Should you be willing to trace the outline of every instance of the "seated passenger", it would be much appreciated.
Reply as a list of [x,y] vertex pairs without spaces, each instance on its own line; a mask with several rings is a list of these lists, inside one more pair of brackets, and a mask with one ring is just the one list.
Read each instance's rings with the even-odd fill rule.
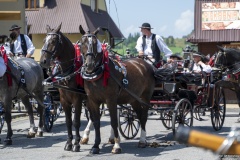
[[196,53],[193,53],[194,64],[193,67],[192,72],[195,73],[201,73],[202,71],[206,73],[210,73],[212,70],[211,66],[204,63],[204,57],[206,57],[199,52]]
[[169,62],[163,65],[163,68],[169,68],[177,66],[175,67],[179,68],[182,68],[182,66],[181,62],[177,62],[182,60],[184,59],[180,56],[181,55],[176,54],[172,55],[168,58],[171,60],[167,61]]

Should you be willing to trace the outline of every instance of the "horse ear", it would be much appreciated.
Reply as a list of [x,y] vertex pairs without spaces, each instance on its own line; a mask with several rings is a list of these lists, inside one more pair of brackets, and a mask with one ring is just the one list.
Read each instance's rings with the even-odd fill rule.
[[80,24],[79,29],[79,30],[82,35],[86,35],[84,34],[86,33]]
[[219,50],[224,51],[224,48],[218,45],[217,46],[217,47]]
[[97,34],[100,30],[102,28],[98,27],[93,33],[94,35],[98,35]]
[[51,32],[52,31],[49,25],[46,26],[47,33]]
[[56,32],[59,32],[61,28],[62,22],[61,23],[56,29]]

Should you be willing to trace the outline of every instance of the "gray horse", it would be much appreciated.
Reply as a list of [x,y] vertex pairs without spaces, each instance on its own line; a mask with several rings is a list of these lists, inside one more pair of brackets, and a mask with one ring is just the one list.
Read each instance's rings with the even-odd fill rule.
[[[28,133],[27,137],[30,138],[37,136],[43,136],[43,129],[44,119],[43,117],[44,113],[44,109],[43,99],[44,95],[43,93],[44,89],[42,84],[43,78],[44,80],[43,73],[41,66],[37,62],[32,59],[28,58],[23,58],[16,60],[12,60],[10,57],[8,60],[8,67],[11,69],[7,71],[0,81],[0,101],[4,104],[5,118],[7,125],[7,135],[4,141],[6,145],[12,145],[12,140],[11,138],[13,134],[11,124],[12,116],[11,118],[12,100],[16,98],[21,100],[25,107],[28,112],[30,123],[30,129]],[[35,98],[38,103],[37,111],[40,116],[37,133],[34,130],[35,127],[33,113],[33,109],[29,99],[31,97]],[[12,81],[12,85],[8,84]],[[11,77],[11,80],[8,79]]]

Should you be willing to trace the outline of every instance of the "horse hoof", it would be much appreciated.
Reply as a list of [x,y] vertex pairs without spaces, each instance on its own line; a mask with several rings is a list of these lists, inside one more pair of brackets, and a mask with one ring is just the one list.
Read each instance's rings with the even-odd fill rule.
[[80,145],[78,144],[79,145],[74,145],[72,149],[73,152],[80,152]]
[[99,154],[100,150],[99,148],[93,148],[90,150],[90,154]]
[[34,136],[37,137],[43,137],[43,132],[36,132],[38,133]]
[[114,139],[110,139],[109,137],[108,144],[115,144],[115,143]]
[[66,144],[64,148],[65,151],[72,151],[73,145],[71,144]]
[[138,144],[138,148],[146,148],[147,144],[148,143],[139,142]]
[[89,138],[82,138],[80,142],[80,144],[88,144]]
[[113,148],[112,151],[113,154],[120,154],[122,152],[121,148]]
[[32,132],[28,132],[27,138],[34,138],[36,134],[37,133]]
[[4,140],[5,145],[12,145],[12,140],[9,138]]

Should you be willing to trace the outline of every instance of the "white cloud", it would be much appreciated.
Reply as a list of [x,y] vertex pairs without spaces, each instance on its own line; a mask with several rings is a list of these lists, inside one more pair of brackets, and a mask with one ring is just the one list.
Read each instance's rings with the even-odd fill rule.
[[165,26],[162,26],[158,29],[159,30],[157,31],[161,33],[166,31],[167,29],[167,25],[163,25]]
[[182,12],[180,17],[175,22],[175,30],[179,32],[185,32],[191,30],[192,27],[193,29],[194,18],[194,14],[191,10],[187,10],[187,11]]
[[128,37],[130,33],[133,34],[139,32],[140,32],[140,28],[133,25],[130,25],[130,26],[123,30],[123,33],[126,39]]

